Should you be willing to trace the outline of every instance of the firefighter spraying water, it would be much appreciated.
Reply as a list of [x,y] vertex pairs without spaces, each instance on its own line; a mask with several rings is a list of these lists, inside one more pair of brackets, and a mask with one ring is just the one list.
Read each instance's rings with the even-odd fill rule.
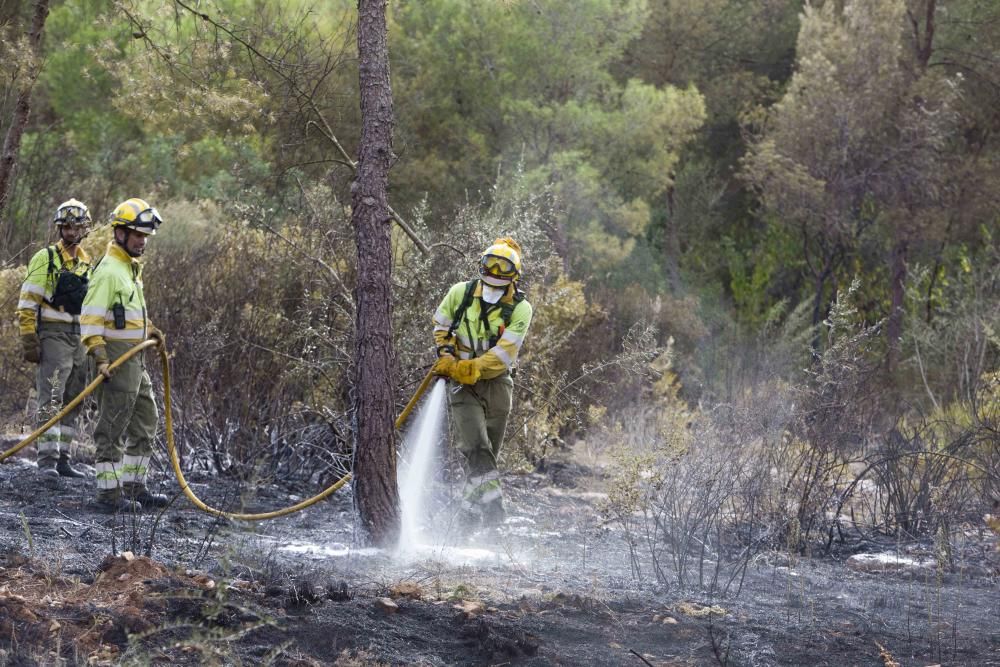
[[449,396],[457,447],[465,457],[469,474],[463,494],[462,522],[470,529],[501,524],[506,519],[497,461],[502,445],[508,417],[512,407],[514,367],[532,318],[532,307],[518,287],[522,270],[521,247],[511,238],[496,239],[480,256],[479,279],[452,285],[433,317],[435,341],[439,358],[431,371],[451,379],[459,385]]
[[449,402],[456,448],[463,454],[467,473],[458,520],[461,529],[467,532],[503,524],[505,517],[500,476],[497,464],[512,403],[513,377],[516,360],[531,320],[532,310],[517,284],[521,274],[521,248],[512,238],[496,239],[480,256],[479,278],[452,286],[434,314],[434,335],[439,358],[431,372],[451,380],[450,391],[445,391],[444,382],[438,381],[405,443],[404,464],[400,467],[399,482],[402,511],[400,550],[405,551],[419,546],[422,538],[421,527],[425,522],[428,491],[433,475],[432,465],[443,419],[445,399]]

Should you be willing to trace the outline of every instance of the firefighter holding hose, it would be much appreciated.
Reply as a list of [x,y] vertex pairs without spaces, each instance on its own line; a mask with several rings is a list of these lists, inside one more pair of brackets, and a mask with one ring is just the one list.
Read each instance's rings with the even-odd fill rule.
[[500,478],[497,463],[512,402],[513,386],[512,372],[532,318],[532,307],[518,287],[522,269],[521,247],[510,237],[495,240],[480,256],[479,279],[452,285],[433,316],[434,334],[438,357],[432,371],[459,383],[460,389],[450,394],[451,415],[458,446],[466,461],[468,475],[463,494],[463,523],[470,528],[503,524],[505,516]]
[[[118,205],[110,216],[114,236],[104,256],[95,269],[80,317],[81,337],[100,374],[108,378],[101,386],[98,400],[100,413],[93,435],[96,447],[97,503],[99,508],[115,511],[167,506],[169,500],[165,495],[151,493],[145,485],[158,419],[150,378],[141,355],[134,356],[111,373],[109,364],[146,338],[155,338],[164,346],[164,335],[149,320],[144,293],[139,257],[143,255],[148,239],[155,234],[162,221],[158,211],[140,198],[131,198]],[[123,457],[123,438],[127,439]]]

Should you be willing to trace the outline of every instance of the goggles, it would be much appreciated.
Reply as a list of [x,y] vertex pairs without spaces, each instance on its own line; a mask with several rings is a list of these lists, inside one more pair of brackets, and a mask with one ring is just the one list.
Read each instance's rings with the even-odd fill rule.
[[58,210],[54,221],[57,225],[70,224],[85,224],[91,221],[89,213],[85,208],[77,206],[68,206]]
[[487,275],[492,277],[506,279],[512,279],[516,277],[518,272],[514,263],[510,260],[504,257],[493,255],[488,255],[482,258],[480,269],[480,273],[485,276]]
[[162,222],[160,215],[155,208],[149,208],[140,212],[132,222],[126,224],[126,226],[142,231],[147,229],[151,232],[155,232],[157,228]]

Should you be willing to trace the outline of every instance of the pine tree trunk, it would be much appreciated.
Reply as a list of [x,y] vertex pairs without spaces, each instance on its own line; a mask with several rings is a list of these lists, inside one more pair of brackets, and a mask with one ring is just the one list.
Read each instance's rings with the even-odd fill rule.
[[18,160],[22,138],[27,125],[30,113],[31,94],[40,69],[41,55],[41,40],[45,22],[49,12],[49,0],[37,0],[28,37],[30,46],[33,52],[34,63],[26,79],[19,89],[12,116],[0,154],[0,227],[3,231],[5,243],[9,238],[13,226],[6,223],[6,212]]
[[362,129],[356,178],[352,186],[352,222],[355,228],[357,252],[354,419],[355,423],[354,484],[355,499],[363,527],[374,544],[389,547],[398,536],[398,498],[396,478],[394,414],[395,363],[391,332],[391,270],[390,219],[387,200],[388,172],[393,158],[392,147],[393,118],[387,43],[386,0],[359,0],[358,47]]

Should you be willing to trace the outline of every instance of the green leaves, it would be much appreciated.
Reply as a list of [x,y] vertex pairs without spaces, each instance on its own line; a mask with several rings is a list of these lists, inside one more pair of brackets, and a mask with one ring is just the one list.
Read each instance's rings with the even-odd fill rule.
[[[635,79],[618,82],[611,72],[631,41],[637,37],[647,15],[646,2],[626,2],[549,0],[533,3],[475,3],[439,0],[404,5],[397,15],[399,108],[404,141],[418,141],[417,173],[426,177],[429,166],[444,167],[446,183],[428,177],[422,185],[450,200],[446,187],[481,188],[500,165],[522,164],[530,183],[551,193],[558,214],[551,224],[568,238],[569,264],[579,268],[582,275],[597,276],[614,270],[629,257],[637,241],[645,236],[652,208],[669,186],[680,148],[693,137],[705,118],[704,100],[696,89],[658,88]],[[411,72],[411,62],[434,63],[434,68]],[[466,176],[463,183],[454,179],[455,171]]]

